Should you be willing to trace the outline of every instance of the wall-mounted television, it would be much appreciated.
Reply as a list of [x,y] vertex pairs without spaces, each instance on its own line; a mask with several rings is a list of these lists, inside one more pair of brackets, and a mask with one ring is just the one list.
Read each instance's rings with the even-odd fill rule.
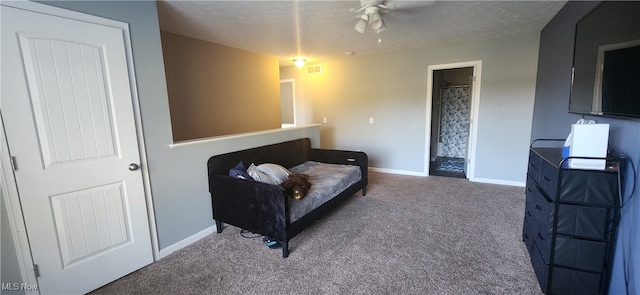
[[621,117],[640,118],[640,1],[604,1],[578,22],[576,28],[571,92],[569,110],[572,113]]

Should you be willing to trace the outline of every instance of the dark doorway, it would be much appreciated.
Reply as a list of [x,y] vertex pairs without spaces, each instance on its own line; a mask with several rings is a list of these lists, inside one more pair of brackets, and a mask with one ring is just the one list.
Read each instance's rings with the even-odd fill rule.
[[468,152],[469,132],[470,123],[471,80],[473,76],[473,67],[438,70],[433,72],[432,113],[432,130],[429,175],[466,178],[466,159]]

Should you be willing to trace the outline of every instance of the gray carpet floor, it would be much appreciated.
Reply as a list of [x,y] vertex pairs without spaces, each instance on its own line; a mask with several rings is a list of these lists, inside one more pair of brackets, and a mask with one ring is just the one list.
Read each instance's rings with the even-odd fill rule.
[[465,179],[432,176],[424,178],[371,172],[367,196],[356,195],[325,217],[290,241],[290,257],[281,259],[281,250],[268,249],[259,238],[241,237],[239,228],[225,225],[223,233],[210,235],[152,264],[94,291],[93,294],[541,294],[521,234],[525,195],[523,188],[471,182]]

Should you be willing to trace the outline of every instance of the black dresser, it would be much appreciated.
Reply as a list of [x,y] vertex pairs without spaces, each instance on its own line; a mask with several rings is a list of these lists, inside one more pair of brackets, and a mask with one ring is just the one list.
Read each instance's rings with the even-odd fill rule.
[[583,170],[567,168],[567,161],[562,158],[561,148],[535,147],[535,141],[530,150],[526,188],[526,205],[523,229],[523,239],[529,252],[532,264],[542,291],[547,294],[607,294],[610,280],[614,246],[620,213],[620,171],[621,159],[608,159],[606,170]]

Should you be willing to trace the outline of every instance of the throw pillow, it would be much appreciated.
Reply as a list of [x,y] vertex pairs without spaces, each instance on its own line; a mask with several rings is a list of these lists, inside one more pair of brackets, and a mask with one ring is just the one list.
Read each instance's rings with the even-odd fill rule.
[[243,179],[251,181],[253,181],[252,177],[247,173],[247,169],[242,161],[240,161],[237,165],[230,169],[229,174],[229,176],[236,178]]
[[258,170],[256,166],[252,163],[247,169],[247,172],[253,180],[260,182],[271,184],[280,184],[281,182]]
[[277,181],[277,185],[285,181],[291,173],[291,172],[282,166],[277,164],[269,163],[265,163],[257,166],[257,170],[265,174],[266,174],[273,179]]

